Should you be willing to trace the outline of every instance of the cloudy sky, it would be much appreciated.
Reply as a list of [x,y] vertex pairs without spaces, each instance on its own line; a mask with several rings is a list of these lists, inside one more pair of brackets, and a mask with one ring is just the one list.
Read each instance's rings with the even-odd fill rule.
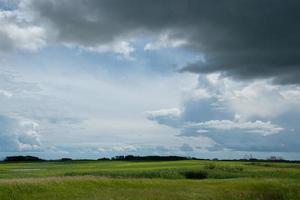
[[151,0],[0,0],[0,158],[10,155],[34,155],[46,158],[70,157],[75,158],[94,158],[127,154],[142,155],[179,155],[209,158],[242,158],[246,155],[262,158],[272,155],[281,156],[288,159],[300,159],[300,11],[300,2],[296,0],[215,0]]

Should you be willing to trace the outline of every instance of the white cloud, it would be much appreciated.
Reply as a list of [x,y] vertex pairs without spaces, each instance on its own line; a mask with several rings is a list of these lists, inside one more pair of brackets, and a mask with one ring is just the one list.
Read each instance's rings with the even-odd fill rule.
[[223,130],[227,131],[234,130],[239,130],[243,132],[252,133],[256,133],[264,135],[264,136],[279,133],[285,129],[277,125],[273,124],[269,121],[265,122],[257,120],[252,122],[253,121],[241,121],[221,120],[211,120],[209,121],[201,122],[193,124],[189,124],[185,126],[189,127],[198,128],[202,131],[205,130]]
[[221,76],[218,72],[214,74],[204,75],[199,75],[199,85],[190,91],[191,96],[195,96],[194,93],[201,91],[200,96],[208,98],[214,98],[218,101],[214,105],[221,106],[229,112],[240,115],[242,118],[249,119],[255,118],[272,119],[289,112],[294,111],[300,111],[300,90],[298,86],[289,86],[273,85],[270,80],[261,80],[249,82],[239,82],[232,79]]
[[197,100],[206,99],[213,97],[207,89],[201,88],[197,88],[199,89],[194,89],[188,92],[187,93],[186,98],[189,99]]
[[[132,55],[132,54],[135,50],[135,49],[130,42],[121,40],[119,41],[115,41],[108,44],[102,44],[94,46],[79,46],[83,49],[88,51],[99,52],[99,53],[112,52],[118,54],[119,54],[124,58],[128,60],[134,60],[134,58]],[[71,44],[66,46],[75,46]]]
[[167,116],[171,118],[176,118],[180,117],[181,113],[182,113],[180,109],[176,108],[171,108],[169,109],[163,109],[155,111],[147,111],[146,114],[147,114],[149,118],[153,118],[163,116]]
[[[0,10],[0,21],[1,25],[0,30],[0,51],[7,52],[13,50],[25,50],[35,52],[46,46],[48,42],[57,42],[57,32],[51,28],[51,26],[41,23],[36,23],[36,19],[39,19],[38,14],[34,12],[27,7],[30,1],[17,1],[15,2],[10,2],[10,5],[15,5],[17,9],[7,10]],[[74,42],[62,41],[60,43],[68,47],[78,47],[81,49],[88,51],[98,52],[100,53],[111,52],[119,54],[124,58],[128,60],[134,60],[132,54],[135,50],[128,38],[126,40],[118,38],[107,43],[103,42],[99,43],[95,43],[91,45],[85,45]],[[6,6],[6,3],[8,6],[8,2],[4,2]],[[44,24],[42,25],[36,25],[38,24]]]
[[172,127],[176,127],[180,126],[181,122],[181,116],[182,112],[180,109],[176,108],[173,108],[169,109],[164,109],[153,111],[148,111],[147,110],[146,115],[149,120],[153,120],[161,124],[167,125]]
[[137,150],[135,146],[133,145],[125,145],[123,144],[122,146],[122,144],[118,146],[113,146],[111,150],[115,152],[125,153],[126,152],[132,152]]
[[14,95],[10,92],[9,91],[0,89],[0,94],[4,96],[9,98],[13,96]]
[[144,48],[145,51],[150,50],[158,50],[158,49],[171,47],[174,48],[183,46],[187,44],[188,42],[187,40],[180,38],[172,37],[172,36],[169,32],[160,34],[158,38],[154,41],[146,44]]
[[[238,82],[229,78],[225,78],[220,74],[211,74],[209,75],[199,75],[199,83],[192,88],[185,90],[185,96],[184,100],[180,106],[181,110],[173,114],[164,110],[155,112],[149,119],[157,122],[180,130],[179,137],[208,137],[215,143],[212,151],[228,148],[234,150],[249,151],[253,150],[258,151],[299,151],[297,146],[293,142],[299,140],[295,130],[299,130],[297,119],[300,113],[299,90],[299,86],[288,86],[272,85],[270,80],[246,82]],[[171,121],[172,117],[176,119]]]
[[9,117],[5,116],[0,116],[0,151],[5,152],[12,151],[10,152],[23,151],[33,151],[40,150],[41,148],[40,135],[38,131],[39,131],[39,125],[35,122],[34,121],[17,116],[13,117],[13,116]]
[[[114,74],[109,76],[106,72],[99,71],[95,74],[81,70],[77,71],[79,66],[52,66],[45,71],[35,71],[30,67],[21,67],[12,67],[9,72],[1,74],[0,82],[4,89],[14,93],[13,98],[0,98],[1,103],[6,106],[0,107],[0,112],[6,115],[13,113],[17,116],[22,116],[27,119],[31,119],[40,126],[29,125],[24,122],[22,126],[31,126],[37,130],[42,142],[42,149],[48,151],[46,147],[56,145],[61,147],[67,145],[76,147],[85,144],[88,146],[95,146],[100,143],[113,147],[121,146],[125,143],[135,143],[133,146],[145,144],[152,146],[161,145],[175,141],[173,146],[182,144],[182,139],[175,136],[180,132],[176,129],[161,125],[145,119],[145,110],[154,110],[161,107],[171,106],[172,109],[168,109],[158,112],[154,112],[151,114],[169,114],[179,116],[181,111],[177,107],[180,101],[181,92],[180,88],[186,84],[190,84],[190,75],[174,74],[167,76],[163,76],[156,74],[150,76],[143,74],[132,75],[130,79],[111,78],[120,76]],[[33,138],[37,135],[28,128],[23,140]],[[22,145],[22,148],[29,149],[27,145]],[[18,71],[17,76],[14,71]]]
[[41,27],[31,24],[16,11],[0,11],[0,21],[1,25],[0,30],[0,50],[5,52],[12,50],[23,50],[36,51],[45,46],[46,46],[46,31]]
[[285,100],[296,104],[300,104],[300,88],[299,86],[293,87],[288,88],[285,90],[280,91],[280,93]]
[[291,109],[290,100],[284,100],[280,94],[281,90],[279,86],[274,86],[270,85],[267,81],[258,81],[245,86],[233,89],[230,88],[226,88],[227,92],[224,97],[228,103],[231,109],[232,109],[237,113],[247,117],[254,117],[273,118],[278,116],[285,112],[289,111]]

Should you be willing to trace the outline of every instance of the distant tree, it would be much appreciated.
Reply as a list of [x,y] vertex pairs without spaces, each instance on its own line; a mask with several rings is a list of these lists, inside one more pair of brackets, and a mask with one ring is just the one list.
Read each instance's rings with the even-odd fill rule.
[[31,161],[29,162],[36,161],[42,161],[44,160],[37,157],[31,156],[9,156],[5,158],[4,161],[7,162],[11,162],[15,161],[13,162],[20,161]]
[[102,157],[104,158],[100,158],[97,160],[102,161],[111,160],[108,158]]
[[72,161],[72,159],[70,158],[62,158],[59,160],[64,161]]
[[128,155],[126,156],[116,156],[111,159],[113,160],[117,160],[134,161],[168,161],[185,160],[190,160],[194,158],[190,158],[178,156],[138,156]]

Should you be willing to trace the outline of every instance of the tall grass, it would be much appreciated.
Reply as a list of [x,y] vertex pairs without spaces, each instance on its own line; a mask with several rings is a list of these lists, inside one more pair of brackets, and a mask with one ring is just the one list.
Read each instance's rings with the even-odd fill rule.
[[115,200],[122,199],[142,200],[151,199],[172,199],[176,200],[180,199],[241,200],[300,200],[300,170],[299,165],[295,164],[279,163],[270,163],[270,165],[239,162],[186,161],[158,162],[135,162],[103,161],[72,161],[68,162],[19,163],[0,163],[0,200],[19,200],[52,199],[63,200],[76,199],[80,200],[105,199]]
[[65,200],[88,200],[97,199],[122,200],[126,199],[139,200],[148,200],[152,199],[163,200],[181,200],[185,199],[194,200],[261,200],[297,200],[300,198],[299,189],[299,182],[295,182],[286,180],[266,179],[260,179],[256,180],[250,179],[202,180],[188,180],[180,179],[176,180],[164,179],[123,179],[101,178],[87,176],[82,177],[33,178],[14,180],[7,182],[0,182],[0,199],[3,200],[46,200],[50,199]]

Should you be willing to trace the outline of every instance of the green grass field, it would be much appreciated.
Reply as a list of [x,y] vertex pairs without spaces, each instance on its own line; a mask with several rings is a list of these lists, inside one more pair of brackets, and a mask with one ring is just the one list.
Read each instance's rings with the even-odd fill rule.
[[190,160],[190,161],[146,162],[106,161],[79,161],[57,162],[17,163],[0,163],[0,200],[14,199],[27,200],[43,200],[52,199],[63,200],[68,199],[77,200],[112,200],[116,199],[125,200],[135,200],[166,199],[170,200],[185,199],[192,200],[196,199],[215,200],[235,200],[242,199],[269,200],[300,199],[300,164],[286,163],[268,163],[205,161]]

